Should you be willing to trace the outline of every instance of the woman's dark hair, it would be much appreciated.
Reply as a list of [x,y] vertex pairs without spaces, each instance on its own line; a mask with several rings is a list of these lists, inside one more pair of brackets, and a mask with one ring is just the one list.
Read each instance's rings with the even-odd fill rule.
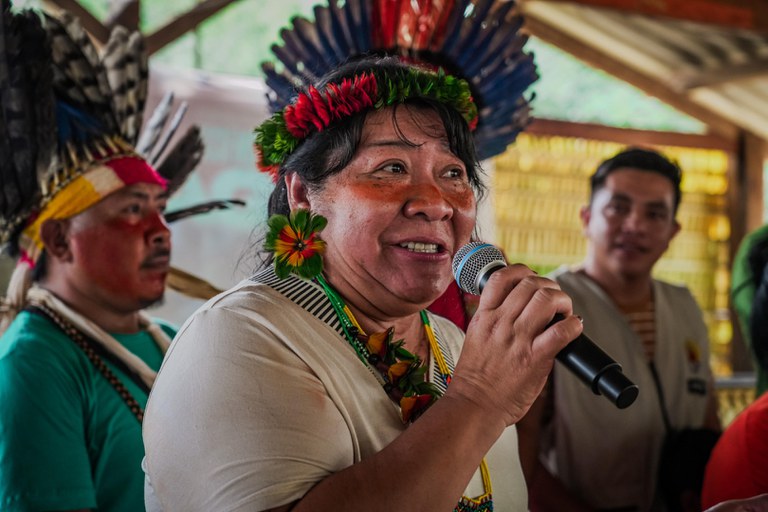
[[[369,110],[338,121],[323,131],[314,133],[305,139],[280,167],[275,190],[271,194],[268,205],[268,215],[279,214],[288,215],[289,209],[286,187],[283,178],[288,173],[295,172],[308,187],[321,189],[327,178],[339,172],[348,165],[358,149],[365,120]],[[406,101],[405,105],[412,105],[433,110],[439,115],[446,132],[450,150],[464,162],[470,183],[480,198],[485,191],[480,176],[481,171],[477,158],[471,132],[466,122],[459,112],[440,102],[428,99],[413,99]],[[378,57],[358,60],[345,64],[319,81],[316,87],[321,90],[327,83],[336,83],[374,69],[380,74],[394,73],[408,66],[394,57]],[[395,121],[397,106],[391,112]]]

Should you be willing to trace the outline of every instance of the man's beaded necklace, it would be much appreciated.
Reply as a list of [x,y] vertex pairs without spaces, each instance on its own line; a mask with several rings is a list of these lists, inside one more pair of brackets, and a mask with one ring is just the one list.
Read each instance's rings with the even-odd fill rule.
[[[325,280],[322,275],[318,275],[315,279],[325,292],[341,324],[346,339],[358,356],[362,363],[368,367],[377,378],[389,396],[395,400],[391,392],[392,387],[387,378],[376,366],[378,356],[370,352],[358,335],[365,334],[349,308],[340,296]],[[479,498],[462,497],[453,512],[489,512],[493,510],[492,489],[489,471],[484,457],[480,464],[480,469],[484,492]],[[451,383],[451,371],[447,364],[430,323],[426,311],[422,310],[420,314],[431,352],[439,369],[440,377],[446,386]]]

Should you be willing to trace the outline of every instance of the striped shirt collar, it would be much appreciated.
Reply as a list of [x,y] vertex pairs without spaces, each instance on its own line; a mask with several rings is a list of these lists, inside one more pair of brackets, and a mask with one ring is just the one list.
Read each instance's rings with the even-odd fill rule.
[[[250,281],[268,286],[276,291],[315,317],[328,325],[347,343],[341,323],[322,287],[313,281],[302,279],[292,275],[284,279],[280,279],[274,272],[272,265],[258,272],[250,278]],[[434,320],[434,316],[428,312],[433,331],[438,345],[452,374],[455,367],[454,358],[444,341],[439,327]],[[434,357],[430,353],[430,363],[429,380],[439,388],[442,394],[447,390],[442,378],[437,378],[440,374],[438,365]]]

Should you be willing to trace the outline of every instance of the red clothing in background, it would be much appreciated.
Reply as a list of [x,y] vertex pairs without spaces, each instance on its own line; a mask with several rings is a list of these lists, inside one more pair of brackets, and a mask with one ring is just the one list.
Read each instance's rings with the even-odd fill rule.
[[450,285],[441,297],[428,307],[429,311],[444,317],[450,320],[465,332],[472,315],[476,309],[479,298],[478,296],[463,293],[459,288],[456,282],[452,281]]
[[707,465],[702,494],[702,508],[706,509],[725,500],[745,498],[768,492],[768,392],[751,404],[733,421],[723,433],[713,451]]

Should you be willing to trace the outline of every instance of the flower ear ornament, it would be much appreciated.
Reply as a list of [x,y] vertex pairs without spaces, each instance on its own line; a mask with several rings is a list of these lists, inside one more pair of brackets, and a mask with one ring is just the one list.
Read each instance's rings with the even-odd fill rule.
[[320,215],[316,215],[304,209],[291,211],[290,216],[276,214],[269,218],[268,223],[269,230],[266,236],[265,249],[274,254],[274,266],[276,275],[281,279],[287,278],[290,273],[306,279],[312,279],[320,274],[323,266],[322,255],[326,246],[325,242],[319,237],[319,232],[327,225],[327,219]]

